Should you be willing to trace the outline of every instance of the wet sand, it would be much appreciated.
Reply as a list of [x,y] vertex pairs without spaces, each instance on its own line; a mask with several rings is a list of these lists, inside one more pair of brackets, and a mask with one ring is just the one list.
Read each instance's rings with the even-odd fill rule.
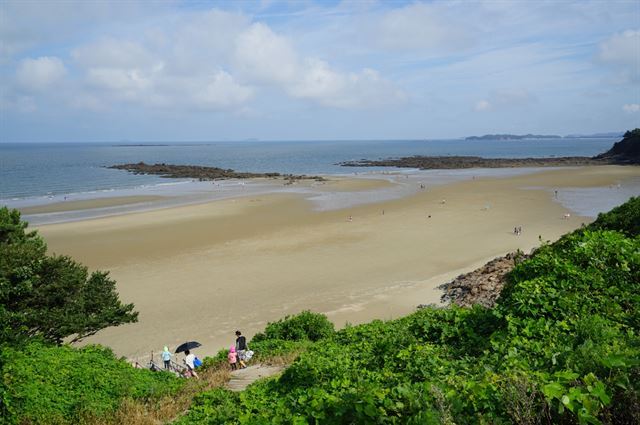
[[166,198],[159,196],[123,196],[121,197],[115,197],[95,199],[79,200],[72,200],[43,205],[29,207],[19,208],[21,214],[41,214],[74,211],[119,206],[158,201]]
[[[438,303],[441,293],[437,286],[460,273],[475,268],[491,258],[518,249],[528,251],[539,244],[539,237],[550,241],[592,219],[574,215],[568,220],[562,217],[568,210],[554,200],[554,188],[607,186],[640,176],[639,167],[604,166],[545,171],[505,178],[481,178],[432,187],[402,199],[332,211],[317,211],[301,196],[293,194],[260,195],[75,222],[49,225],[39,227],[52,252],[68,254],[94,269],[110,270],[123,302],[133,302],[140,313],[139,323],[106,329],[86,342],[107,344],[119,355],[144,358],[151,350],[159,351],[164,344],[174,347],[185,340],[199,340],[204,346],[197,351],[202,355],[210,355],[233,342],[235,329],[241,329],[249,337],[272,321],[305,309],[326,313],[338,326],[377,319],[389,319],[413,312],[418,304]],[[523,235],[514,236],[513,227],[522,225]]]

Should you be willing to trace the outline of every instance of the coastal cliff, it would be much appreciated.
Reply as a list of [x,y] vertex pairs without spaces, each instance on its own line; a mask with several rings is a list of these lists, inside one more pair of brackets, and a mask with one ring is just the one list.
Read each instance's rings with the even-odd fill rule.
[[625,132],[622,140],[614,144],[612,148],[608,151],[595,157],[595,159],[603,161],[611,161],[618,164],[627,164],[640,165],[640,128]]

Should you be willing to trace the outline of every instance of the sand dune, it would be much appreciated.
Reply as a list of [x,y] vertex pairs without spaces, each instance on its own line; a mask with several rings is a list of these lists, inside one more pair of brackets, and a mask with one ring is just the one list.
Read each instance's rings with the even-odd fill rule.
[[[124,302],[134,302],[140,313],[140,323],[105,330],[87,341],[108,344],[119,354],[139,358],[166,345],[174,346],[186,340],[197,340],[204,344],[199,353],[210,355],[233,341],[236,328],[251,336],[268,322],[305,309],[327,313],[338,326],[379,318],[388,319],[412,312],[419,303],[439,302],[440,292],[436,286],[461,272],[469,270],[491,258],[516,249],[527,251],[539,244],[539,238],[553,240],[590,219],[573,215],[569,220],[561,218],[568,211],[554,200],[553,188],[605,186],[640,176],[639,168],[604,166],[545,171],[509,178],[484,178],[437,186],[404,199],[334,211],[316,211],[300,196],[279,194],[255,196],[40,227],[51,251],[70,255],[94,269],[110,269]],[[522,226],[523,234],[518,237],[512,233],[514,226]]]

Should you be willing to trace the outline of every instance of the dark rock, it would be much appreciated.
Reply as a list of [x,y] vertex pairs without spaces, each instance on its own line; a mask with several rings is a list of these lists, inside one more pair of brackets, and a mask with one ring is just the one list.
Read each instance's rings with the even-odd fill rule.
[[358,167],[385,166],[405,168],[432,169],[498,168],[537,167],[557,167],[595,165],[640,165],[640,128],[626,132],[622,140],[614,144],[610,150],[600,155],[593,157],[558,157],[536,158],[485,158],[473,156],[415,156],[399,158],[390,158],[378,160],[361,160],[344,162],[337,164],[343,166]]
[[114,165],[106,168],[125,170],[137,174],[146,174],[157,175],[167,178],[186,178],[197,179],[201,181],[210,180],[230,179],[263,178],[273,178],[282,177],[290,183],[296,180],[306,179],[310,179],[318,181],[325,181],[324,177],[318,176],[294,175],[289,174],[285,175],[278,173],[261,173],[237,172],[231,169],[223,169],[215,167],[211,167],[190,165],[175,165],[162,163],[153,165],[140,162],[133,164],[128,164]]

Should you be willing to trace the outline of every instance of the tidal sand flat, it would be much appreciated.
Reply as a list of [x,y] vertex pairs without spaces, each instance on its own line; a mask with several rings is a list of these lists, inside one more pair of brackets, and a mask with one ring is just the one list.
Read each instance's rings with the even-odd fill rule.
[[[133,302],[140,313],[139,323],[104,330],[85,342],[106,344],[122,356],[143,357],[165,345],[174,346],[189,339],[203,342],[202,354],[211,355],[234,340],[233,332],[240,328],[249,336],[264,328],[265,323],[305,309],[326,313],[337,325],[397,317],[413,311],[418,304],[439,302],[441,292],[437,286],[460,272],[471,269],[489,259],[517,249],[528,251],[539,244],[539,238],[550,241],[592,219],[575,215],[554,199],[554,191],[567,187],[608,187],[640,176],[638,167],[601,166],[542,171],[505,178],[484,177],[435,186],[400,199],[335,210],[318,210],[302,196],[291,193],[266,194],[38,227],[52,252],[70,255],[93,269],[110,270],[123,302]],[[512,234],[515,226],[522,226],[522,236]]]
[[136,196],[124,196],[82,200],[66,201],[28,207],[19,208],[22,215],[38,214],[42,214],[93,209],[137,204],[162,200],[164,197],[159,196],[141,195]]

